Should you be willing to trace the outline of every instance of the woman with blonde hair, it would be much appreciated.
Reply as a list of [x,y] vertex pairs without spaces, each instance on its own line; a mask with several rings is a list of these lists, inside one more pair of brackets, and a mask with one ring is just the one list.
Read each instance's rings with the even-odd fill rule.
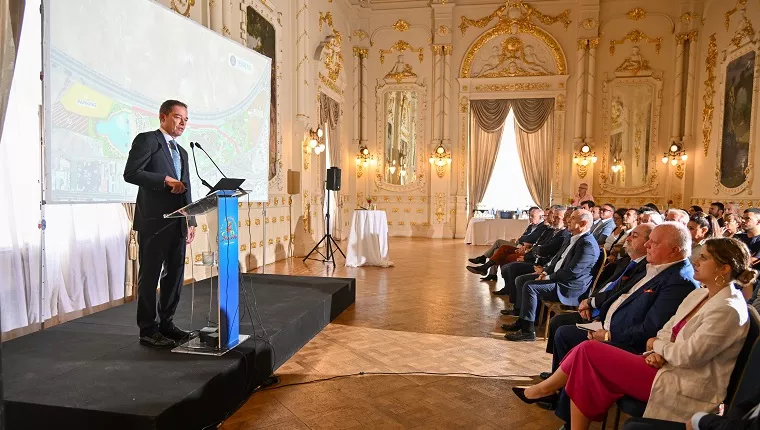
[[601,421],[607,411],[617,400],[626,395],[648,403],[644,417],[685,422],[697,411],[712,412],[724,401],[731,373],[749,329],[749,311],[741,290],[744,285],[753,283],[758,273],[750,267],[750,257],[745,245],[734,238],[714,238],[707,240],[695,264],[694,278],[704,286],[689,294],[680,305],[675,314],[656,335],[647,342],[647,351],[643,356],[619,349],[609,344],[595,341],[587,341],[572,350],[565,358],[556,372],[546,380],[534,386],[513,388],[514,393],[527,403],[554,400],[557,390],[564,388],[571,401],[571,429],[588,429],[591,421]]

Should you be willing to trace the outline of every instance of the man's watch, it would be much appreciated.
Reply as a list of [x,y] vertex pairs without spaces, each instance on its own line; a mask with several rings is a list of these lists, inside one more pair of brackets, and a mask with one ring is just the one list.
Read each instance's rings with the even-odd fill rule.
[[609,342],[610,338],[610,333],[609,331],[605,331],[604,337],[604,341],[607,342]]

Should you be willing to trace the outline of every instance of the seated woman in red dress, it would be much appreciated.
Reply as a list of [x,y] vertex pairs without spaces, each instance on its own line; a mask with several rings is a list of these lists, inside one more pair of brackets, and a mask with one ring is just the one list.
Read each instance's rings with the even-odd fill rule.
[[[565,358],[556,372],[547,380],[528,388],[516,387],[512,389],[524,402],[533,403],[553,397],[558,389],[564,388],[571,401],[571,429],[588,429],[591,421],[601,421],[609,407],[625,395],[647,402],[646,417],[675,421],[687,421],[696,411],[713,412],[724,399],[731,373],[748,332],[749,316],[746,302],[742,294],[741,286],[753,282],[757,274],[750,266],[750,257],[745,244],[732,238],[714,238],[706,241],[701,253],[695,263],[694,278],[704,286],[688,295],[681,304],[676,313],[658,333],[657,337],[649,339],[645,356],[637,355],[597,341],[587,341],[572,350]],[[658,245],[647,243],[647,249]]]

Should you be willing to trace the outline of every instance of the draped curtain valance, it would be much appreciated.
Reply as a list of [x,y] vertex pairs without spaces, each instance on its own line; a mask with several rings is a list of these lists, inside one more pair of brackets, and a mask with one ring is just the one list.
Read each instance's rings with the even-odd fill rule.
[[320,92],[320,110],[319,114],[320,124],[327,123],[329,128],[333,130],[337,128],[340,114],[340,104],[325,94]]
[[528,133],[535,133],[539,131],[553,112],[554,108],[554,98],[534,98],[532,99],[511,99],[489,100],[473,100],[471,104],[473,116],[482,130],[488,132],[494,132],[501,128],[511,108],[514,112],[515,118],[521,129]]

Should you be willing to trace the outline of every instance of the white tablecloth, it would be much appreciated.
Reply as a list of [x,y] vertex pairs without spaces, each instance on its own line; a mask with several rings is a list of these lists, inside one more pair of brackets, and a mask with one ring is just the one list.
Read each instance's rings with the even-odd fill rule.
[[388,256],[388,225],[385,211],[354,210],[351,224],[345,265],[350,267],[367,266],[375,266],[388,267],[393,265]]
[[528,225],[529,220],[505,219],[493,219],[471,218],[468,224],[465,236],[465,243],[475,245],[491,245],[498,239],[502,239],[506,240],[515,239],[522,235]]

